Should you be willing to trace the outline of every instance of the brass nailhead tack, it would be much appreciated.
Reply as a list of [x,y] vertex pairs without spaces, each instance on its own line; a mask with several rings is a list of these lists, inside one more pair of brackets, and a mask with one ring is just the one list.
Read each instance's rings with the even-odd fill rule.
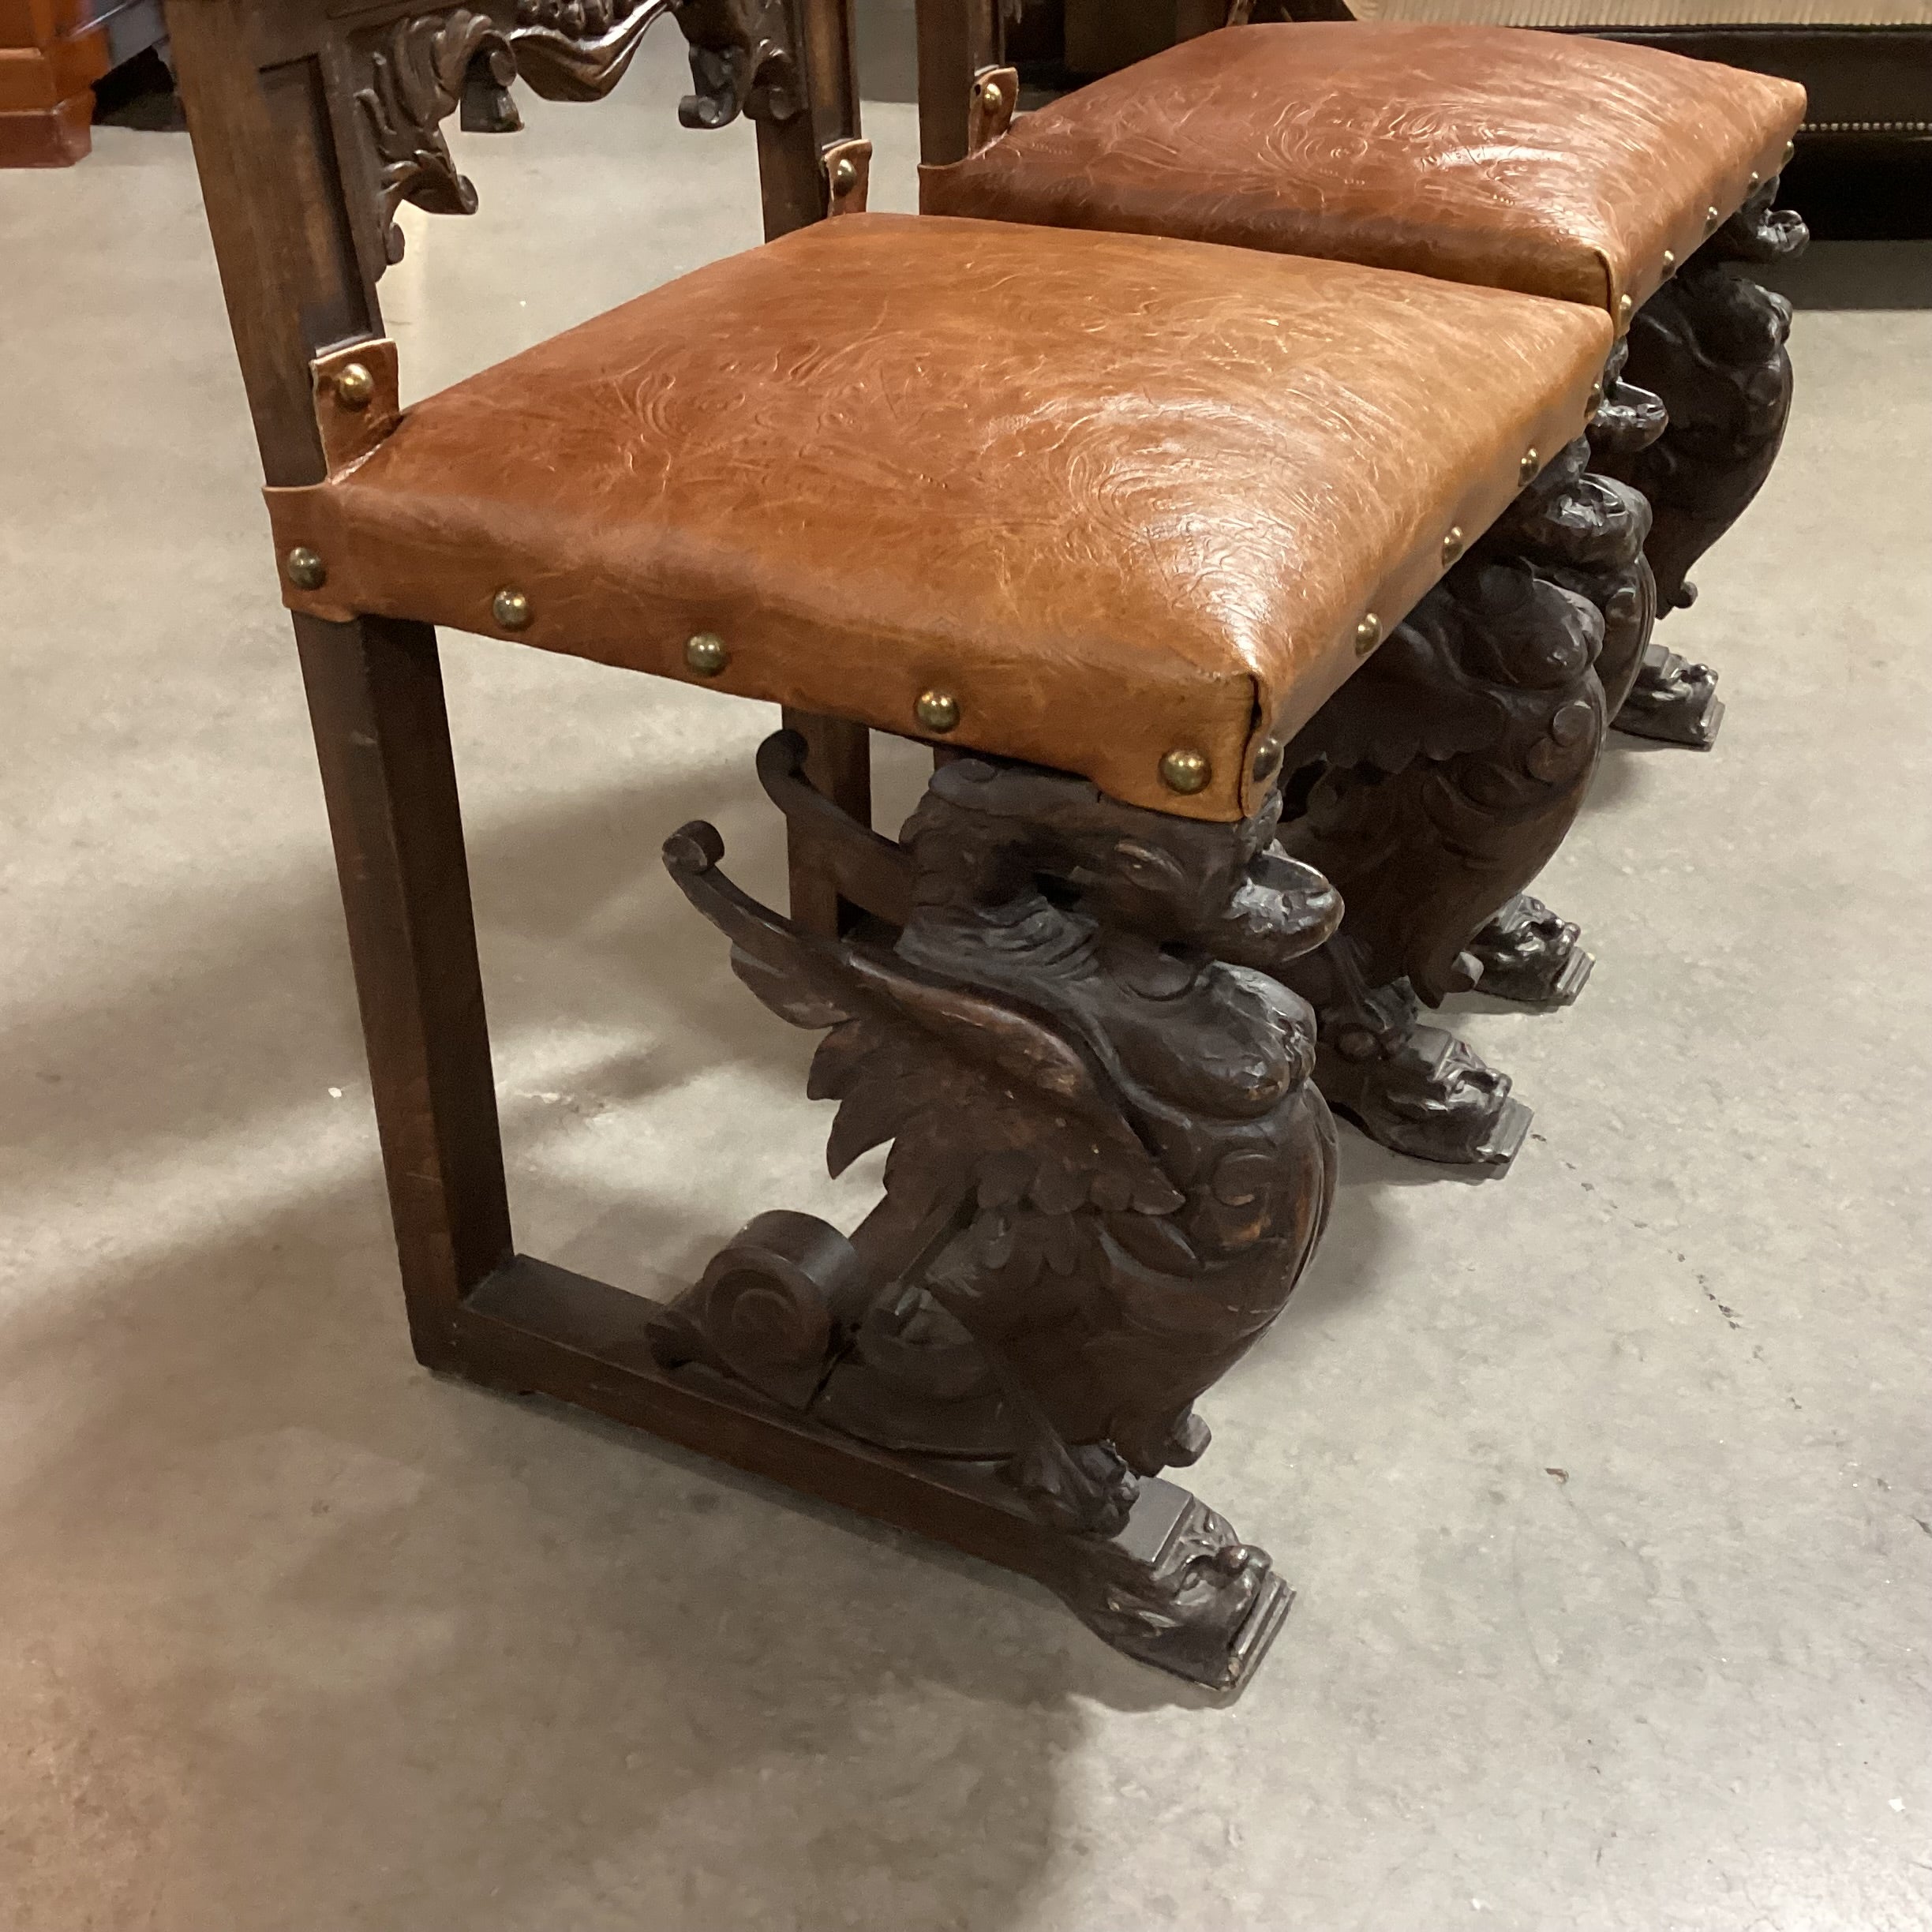
[[1667,275],[1674,269],[1676,264],[1676,258],[1673,251],[1667,249],[1662,253],[1662,265]]
[[367,407],[376,395],[375,379],[367,366],[358,361],[350,361],[338,370],[334,377],[334,390],[339,404],[350,410],[359,411]]
[[695,673],[703,677],[714,677],[721,674],[729,663],[729,653],[722,639],[713,633],[695,634],[688,639],[683,652],[687,665]]
[[1762,178],[1759,173],[1754,170],[1749,174],[1747,184],[1749,189],[1754,191],[1761,184]]
[[492,613],[498,625],[505,630],[519,631],[526,627],[531,621],[532,613],[530,601],[526,594],[517,590],[507,587],[498,591],[492,600]]
[[1441,552],[1443,565],[1451,564],[1461,556],[1464,545],[1464,536],[1459,526],[1452,526],[1442,540]]
[[1632,298],[1627,293],[1619,298],[1618,312],[1619,325],[1627,324],[1633,310]]
[[1707,230],[1715,230],[1722,219],[1720,212],[1715,205],[1707,207],[1705,216],[1705,224]]
[[1357,623],[1354,635],[1356,651],[1358,657],[1366,656],[1380,643],[1382,634],[1381,621],[1376,613],[1369,611]]
[[1604,385],[1601,378],[1593,386],[1589,395],[1587,406],[1589,414],[1593,416],[1600,410],[1604,399]]
[[1526,451],[1519,463],[1519,482],[1526,485],[1537,476],[1541,466],[1539,454],[1535,447],[1532,447]]
[[850,193],[857,183],[859,177],[858,169],[851,157],[841,157],[834,167],[832,176],[832,185],[835,193],[842,195]]
[[326,582],[328,574],[325,564],[317,552],[307,546],[297,546],[288,551],[285,559],[285,568],[290,581],[299,589],[313,590],[322,587]]
[[1206,755],[1193,750],[1174,749],[1163,755],[1159,769],[1161,779],[1169,789],[1182,795],[1196,795],[1205,788],[1211,780],[1211,766]]
[[919,723],[930,731],[940,734],[949,733],[960,722],[960,706],[956,698],[945,692],[930,689],[919,694],[915,703],[915,713]]
[[1788,140],[1783,151],[1782,159],[1783,163],[1788,164],[1795,156],[1795,142]]
[[997,112],[1004,104],[1004,96],[1002,88],[995,83],[989,82],[983,86],[982,96],[984,106],[990,111]]

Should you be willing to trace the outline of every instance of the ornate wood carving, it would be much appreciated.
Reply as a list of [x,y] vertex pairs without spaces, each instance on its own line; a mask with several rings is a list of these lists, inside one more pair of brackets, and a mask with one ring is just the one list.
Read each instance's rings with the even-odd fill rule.
[[489,14],[458,9],[446,14],[413,17],[394,24],[369,55],[369,84],[354,95],[376,155],[380,192],[380,215],[384,260],[392,264],[402,259],[404,240],[394,218],[405,200],[432,212],[470,214],[478,206],[474,186],[456,168],[440,124],[460,104],[473,61],[493,71],[497,61],[508,58],[507,41]]
[[[1079,778],[972,757],[941,767],[897,849],[853,828],[854,875],[881,865],[906,915],[895,944],[814,938],[744,896],[721,874],[718,834],[694,823],[668,842],[665,860],[687,897],[732,939],[734,970],[769,1008],[796,1025],[825,1029],[808,1091],[840,1103],[827,1150],[832,1170],[888,1142],[885,1201],[851,1238],[803,1214],[760,1215],[655,1324],[653,1350],[668,1369],[716,1380],[950,1478],[994,1486],[1066,1540],[1062,1594],[1110,1643],[1204,1683],[1230,1684],[1286,1600],[1267,1558],[1190,1498],[1151,1548],[1136,1545],[1136,1500],[1162,1469],[1196,1460],[1209,1439],[1193,1405],[1275,1320],[1320,1237],[1334,1187],[1333,1124],[1312,1084],[1313,1017],[1281,976],[1335,930],[1341,907],[1327,882],[1273,846],[1278,806],[1240,826],[1186,822],[1114,803]],[[790,803],[802,745],[779,739],[761,762],[768,784]]]
[[803,99],[783,0],[517,0],[516,24],[505,29],[490,13],[464,8],[409,17],[384,28],[365,46],[369,81],[355,96],[376,156],[382,260],[399,261],[404,244],[395,213],[405,200],[432,212],[470,214],[478,204],[474,185],[458,171],[440,124],[461,107],[461,125],[469,132],[511,133],[522,125],[511,89],[519,77],[546,99],[582,103],[604,99],[624,75],[646,31],[666,14],[676,19],[688,40],[695,90],[680,103],[680,121],[691,128],[721,128],[743,114],[772,122],[789,122],[803,110]]
[[1420,1025],[1420,1006],[1479,983],[1493,962],[1504,994],[1551,1003],[1574,994],[1589,969],[1573,928],[1516,897],[1552,855],[1579,808],[1601,749],[1606,705],[1595,668],[1608,623],[1648,627],[1642,552],[1648,513],[1637,493],[1589,471],[1589,448],[1581,438],[1550,463],[1485,537],[1305,728],[1284,761],[1297,812],[1282,836],[1285,849],[1332,878],[1348,909],[1341,942],[1299,970],[1294,981],[1320,1015],[1318,1078],[1331,1104],[1398,1151],[1459,1164],[1507,1166],[1529,1124],[1507,1082],[1443,1030]]
[[[1778,185],[1774,177],[1642,308],[1631,327],[1630,376],[1662,398],[1670,422],[1663,436],[1638,452],[1604,455],[1604,466],[1642,491],[1652,503],[1655,520],[1647,548],[1664,611],[1687,607],[1696,593],[1687,575],[1698,559],[1732,525],[1763,485],[1781,442],[1792,399],[1788,303],[1744,274],[1738,264],[1789,260],[1803,250],[1809,236],[1799,216],[1772,207]],[[1711,670],[1658,647],[1642,664],[1616,723],[1624,731],[1699,747],[1709,744],[1721,714]]]

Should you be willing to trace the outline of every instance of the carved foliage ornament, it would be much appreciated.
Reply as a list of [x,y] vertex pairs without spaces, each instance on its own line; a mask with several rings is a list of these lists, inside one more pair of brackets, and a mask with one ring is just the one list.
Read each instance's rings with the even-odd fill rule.
[[440,125],[460,106],[469,131],[509,132],[522,125],[509,90],[519,77],[545,98],[581,103],[604,98],[623,77],[647,29],[667,13],[676,19],[688,42],[695,88],[679,105],[683,125],[709,129],[724,126],[742,114],[778,123],[796,118],[803,106],[782,0],[519,0],[516,24],[506,29],[489,13],[466,9],[405,19],[384,29],[366,51],[368,81],[354,96],[376,159],[382,260],[400,260],[404,244],[395,215],[405,200],[431,212],[473,214],[478,203],[474,186],[458,170]]

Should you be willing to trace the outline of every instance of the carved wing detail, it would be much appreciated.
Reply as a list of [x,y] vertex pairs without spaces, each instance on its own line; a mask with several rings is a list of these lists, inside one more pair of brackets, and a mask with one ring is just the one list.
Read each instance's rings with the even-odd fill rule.
[[828,1166],[836,1175],[865,1151],[891,1140],[888,1189],[918,1213],[972,1190],[987,1205],[1026,1203],[1049,1215],[1067,1215],[1087,1205],[1152,1215],[1171,1214],[1184,1203],[1080,1050],[1051,1026],[1025,1010],[913,968],[881,949],[807,935],[743,893],[716,869],[724,849],[716,829],[700,822],[687,826],[665,843],[665,862],[688,898],[732,940],[733,972],[770,1009],[795,1026],[832,1028],[814,1059],[808,1094],[841,1102],[828,1146]]

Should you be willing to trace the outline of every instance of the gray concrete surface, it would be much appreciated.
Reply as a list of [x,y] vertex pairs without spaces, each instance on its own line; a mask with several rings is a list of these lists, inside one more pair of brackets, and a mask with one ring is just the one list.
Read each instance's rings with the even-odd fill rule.
[[[1617,746],[1548,894],[1587,925],[1601,962],[1584,1003],[1556,1017],[1471,1009],[1466,1029],[1538,1108],[1536,1134],[1507,1183],[1466,1185],[1346,1138],[1335,1230],[1286,1320],[1207,1406],[1217,1437],[1200,1485],[1300,1586],[1300,1602],[1251,1694],[1222,1711],[1106,1653],[1035,1588],[583,1420],[431,1380],[408,1356],[322,817],[242,406],[184,138],[107,129],[80,170],[0,178],[0,628],[5,1043],[0,1059],[0,1925],[8,1932],[1134,1932],[1166,1926],[1245,1932],[1904,1932],[1932,1926],[1932,1483],[1926,1468],[1929,496],[1932,346],[1925,250],[1831,251],[1804,272],[1800,402],[1781,468],[1669,637],[1720,662],[1731,710],[1713,756]],[[824,1114],[801,1097],[809,1041],[757,1009],[659,871],[656,844],[683,816],[716,818],[749,885],[776,890],[781,844],[750,773],[768,715],[717,696],[455,637],[447,657],[524,1245],[646,1289],[677,1282],[751,1209],[781,1201],[856,1219],[871,1182],[823,1179]],[[466,144],[484,208],[471,222],[419,219],[384,298],[417,392],[757,235],[747,135],[680,133],[673,48],[599,110],[534,108],[522,142]],[[910,199],[910,109],[875,112],[882,204]],[[903,749],[884,761],[900,806],[918,782]]]

